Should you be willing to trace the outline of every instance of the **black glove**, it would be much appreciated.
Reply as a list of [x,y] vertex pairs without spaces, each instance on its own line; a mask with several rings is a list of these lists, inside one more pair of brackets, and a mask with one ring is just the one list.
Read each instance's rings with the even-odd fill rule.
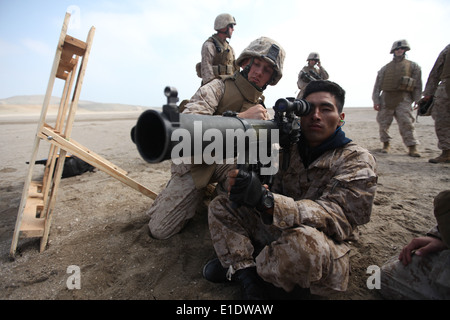
[[230,190],[230,194],[229,198],[235,205],[239,206],[243,205],[251,208],[255,208],[261,211],[268,208],[263,206],[263,199],[269,192],[261,183],[259,179],[254,171],[248,172],[244,170],[239,170],[235,183]]

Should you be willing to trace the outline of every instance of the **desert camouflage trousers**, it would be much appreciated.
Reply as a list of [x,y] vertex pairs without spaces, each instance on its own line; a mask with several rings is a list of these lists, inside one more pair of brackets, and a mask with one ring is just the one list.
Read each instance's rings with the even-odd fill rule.
[[[190,172],[190,165],[186,164],[182,164],[178,165],[172,164],[171,171],[171,177],[164,190],[160,192],[147,212],[150,218],[148,225],[151,234],[154,238],[161,239],[167,239],[181,231],[187,222],[193,218],[199,205],[204,198],[205,193],[205,189],[197,189]],[[219,193],[227,187],[221,185],[225,183],[227,173],[234,165],[224,165],[217,166],[210,183],[218,182],[222,183],[215,189]]]
[[[303,288],[310,288],[311,293],[319,295],[328,295],[334,292],[347,290],[349,275],[349,250],[346,244],[337,244],[317,229],[303,225],[299,227],[281,230],[272,225],[267,225],[262,222],[257,211],[244,207],[234,209],[231,203],[225,195],[220,195],[211,202],[208,211],[208,218],[212,241],[217,255],[223,266],[232,272],[248,267],[256,266],[257,272],[262,279],[289,292],[297,285]],[[341,257],[333,257],[330,248],[332,246],[346,246],[339,252],[345,252]]]
[[415,129],[414,122],[415,120],[413,115],[411,106],[412,102],[410,98],[406,98],[394,108],[387,107],[383,104],[377,114],[377,120],[379,127],[380,141],[384,143],[385,142],[389,142],[392,138],[389,134],[389,129],[395,117],[399,128],[399,131],[404,143],[407,147],[412,146],[419,144],[419,143],[415,136]]
[[436,91],[433,106],[432,113],[432,117],[435,122],[435,130],[438,140],[438,148],[442,150],[450,150],[450,98],[447,94],[445,88],[445,83],[441,82]]
[[380,291],[384,298],[389,299],[412,299],[417,300],[440,299],[450,299],[450,250],[446,250],[438,253],[430,254],[424,257],[414,256],[411,263],[405,266],[398,260],[398,256],[392,257],[381,269],[381,284]]

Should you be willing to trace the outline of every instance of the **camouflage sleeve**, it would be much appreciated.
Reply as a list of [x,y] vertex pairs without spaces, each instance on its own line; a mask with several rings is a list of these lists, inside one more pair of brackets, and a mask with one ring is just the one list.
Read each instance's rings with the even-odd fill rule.
[[440,78],[447,53],[450,49],[450,45],[448,45],[439,55],[429,75],[423,94],[425,96],[434,95],[440,81]]
[[378,71],[376,79],[373,90],[372,97],[373,103],[374,105],[378,105],[381,104],[381,97],[380,99],[381,87],[382,79],[383,79],[386,67],[384,67]]
[[300,71],[298,75],[298,79],[297,83],[298,89],[302,90],[303,89],[306,87],[307,83],[302,80],[302,72],[306,72],[304,71],[307,70],[306,67],[303,67]]
[[367,223],[370,219],[377,181],[375,160],[368,151],[353,150],[353,151],[338,159],[340,163],[330,179],[328,184],[324,186],[318,198],[314,200],[304,199],[296,201],[292,198],[279,194],[274,194],[275,202],[273,224],[281,229],[285,229],[302,225],[306,225],[316,228],[337,241],[341,241],[351,238],[355,227]]
[[412,74],[412,78],[416,80],[416,83],[413,91],[412,94],[413,101],[417,102],[420,100],[422,92],[423,85],[422,84],[422,77],[421,68],[418,64],[414,63],[414,66]]
[[215,78],[213,70],[213,63],[215,52],[215,47],[213,43],[209,41],[207,41],[203,44],[201,52],[201,72],[203,83],[207,83],[213,79]]
[[301,79],[301,70],[298,75],[298,79],[297,84],[298,89],[301,89],[302,87],[302,83],[303,81]]
[[232,52],[234,60],[233,62],[234,70],[236,71],[240,70],[239,66],[236,63],[236,57],[234,49],[230,46],[230,48]]
[[214,79],[214,80],[199,88],[194,95],[186,105],[183,113],[194,114],[213,115],[216,111],[220,101],[222,98],[225,90],[225,86],[222,80],[218,79]]
[[323,80],[325,80],[329,79],[329,75],[325,68],[321,66],[320,65],[320,69],[319,67],[320,72],[319,74]]

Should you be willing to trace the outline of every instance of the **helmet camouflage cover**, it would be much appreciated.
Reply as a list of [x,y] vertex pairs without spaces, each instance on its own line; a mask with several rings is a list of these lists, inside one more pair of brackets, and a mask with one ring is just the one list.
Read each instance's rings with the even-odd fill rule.
[[283,48],[275,41],[267,37],[261,37],[251,42],[246,48],[245,48],[235,62],[238,66],[242,66],[243,63],[246,59],[254,57],[258,58],[262,58],[271,64],[276,74],[270,84],[275,86],[282,77],[284,58],[285,60],[285,52]]
[[390,53],[393,54],[396,49],[400,48],[404,48],[405,50],[405,52],[410,50],[410,48],[409,44],[406,39],[405,41],[403,38],[403,40],[399,40],[394,42],[391,49]]
[[218,31],[225,28],[229,25],[231,24],[236,25],[236,21],[234,17],[232,15],[225,13],[224,13],[217,16],[214,23],[214,30]]
[[311,52],[308,56],[307,61],[310,60],[320,60],[320,56],[319,53],[315,52]]

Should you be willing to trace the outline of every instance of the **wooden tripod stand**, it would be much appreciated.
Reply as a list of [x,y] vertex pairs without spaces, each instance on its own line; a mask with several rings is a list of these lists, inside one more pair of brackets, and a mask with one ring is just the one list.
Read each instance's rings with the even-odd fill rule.
[[[157,198],[155,193],[127,176],[127,172],[119,168],[110,162],[70,138],[83,80],[85,73],[95,31],[95,27],[91,28],[85,42],[67,35],[67,31],[70,18],[70,14],[66,13],[55,56],[37,130],[28,171],[23,190],[10,251],[10,255],[14,257],[19,238],[41,237],[40,252],[44,250],[47,244],[53,210],[66,156],[68,152],[85,161],[152,199]],[[54,128],[46,123],[46,118],[51,96],[56,78],[65,81],[64,87]],[[50,143],[50,149],[42,181],[32,181],[35,163],[41,139]],[[75,87],[69,104],[74,82]]]

